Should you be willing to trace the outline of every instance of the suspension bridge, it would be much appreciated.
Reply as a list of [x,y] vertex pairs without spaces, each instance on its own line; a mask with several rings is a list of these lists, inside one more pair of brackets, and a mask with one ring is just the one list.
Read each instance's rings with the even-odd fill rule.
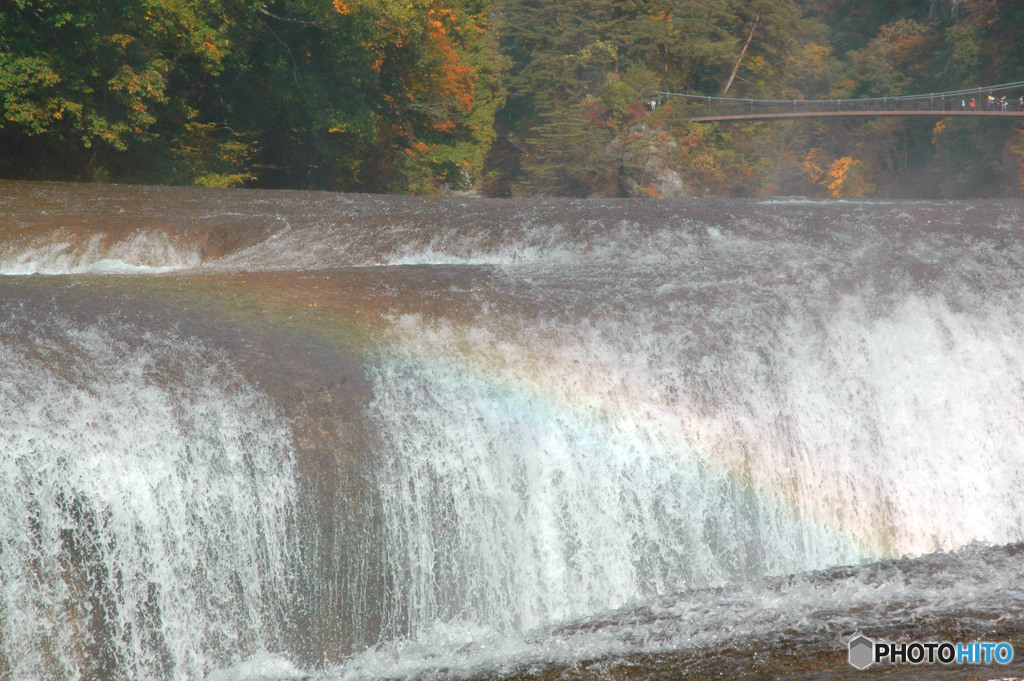
[[656,99],[663,104],[671,103],[673,107],[682,105],[693,122],[772,120],[777,119],[844,117],[928,116],[939,117],[963,116],[1024,118],[1024,81],[976,88],[935,93],[875,98],[810,100],[748,99],[706,96],[659,91]]

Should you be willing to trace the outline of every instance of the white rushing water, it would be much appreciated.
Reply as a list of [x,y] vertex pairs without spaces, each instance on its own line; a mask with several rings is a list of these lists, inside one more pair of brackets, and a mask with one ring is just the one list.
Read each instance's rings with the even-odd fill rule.
[[[764,654],[775,645],[789,646],[786,652],[800,652],[802,647],[823,646],[830,655],[844,650],[852,631],[945,617],[954,611],[962,624],[977,618],[990,621],[1024,609],[1024,595],[1019,574],[1020,551],[1002,552],[969,547],[951,554],[936,554],[913,561],[891,561],[835,571],[753,581],[715,589],[697,590],[649,600],[634,607],[581,619],[562,627],[547,627],[525,632],[501,632],[483,625],[463,623],[437,624],[416,638],[388,641],[350,659],[347,663],[312,676],[321,681],[366,681],[372,679],[413,678],[419,679],[494,678],[505,675],[534,673],[544,679],[551,666],[564,666],[582,677],[579,662],[598,660],[593,678],[615,677],[613,663],[633,655],[648,659],[665,654],[712,658],[733,646]],[[224,680],[301,678],[296,670],[285,668],[280,658],[263,657],[228,672]],[[656,679],[668,669],[678,674],[679,665],[651,666],[650,675]],[[642,661],[625,669],[644,679]],[[826,670],[818,678],[834,678]]]
[[[357,658],[334,673],[341,678],[417,674],[446,669],[482,673],[531,661],[574,659],[684,645],[696,634],[665,639],[642,625],[624,637],[653,641],[633,648],[612,632],[609,639],[522,638],[556,624],[653,601],[663,595],[872,560],[956,550],[975,542],[996,545],[1024,540],[1024,303],[1018,266],[1023,250],[1007,224],[999,227],[999,240],[904,231],[898,250],[884,247],[895,235],[864,223],[838,230],[823,242],[808,224],[759,236],[760,224],[731,228],[648,230],[638,237],[616,228],[590,240],[585,261],[567,266],[561,254],[541,263],[518,261],[496,271],[497,287],[515,287],[520,306],[506,306],[481,296],[471,323],[404,315],[393,318],[391,344],[374,359],[375,413],[385,446],[379,473],[392,600],[385,607],[389,634],[406,636]],[[720,604],[728,631],[757,631],[740,625],[746,617],[770,617],[737,601]],[[933,596],[954,610],[972,601],[931,593],[922,581],[922,593],[902,592],[925,612]],[[1003,583],[1004,598],[1020,587],[1018,577],[983,568],[981,582]],[[813,597],[817,609],[841,608],[842,602]],[[850,603],[878,597],[872,589]],[[890,607],[903,587],[893,583]]]
[[59,231],[36,243],[18,243],[16,248],[7,243],[0,251],[0,275],[65,274],[125,274],[136,273],[151,274],[175,271],[195,267],[201,263],[200,254],[168,239],[165,234],[140,232],[115,241],[98,234],[83,240],[69,237]]
[[[0,658],[14,678],[354,679],[498,675],[525,667],[748,644],[780,632],[838,644],[860,627],[1022,612],[1019,552],[997,547],[1024,540],[1024,249],[1017,205],[775,202],[430,202],[410,198],[248,194],[219,199],[217,216],[228,224],[180,239],[172,227],[92,237],[55,230],[1,254],[3,273],[76,276],[7,278],[12,294],[74,307],[91,285],[114,297],[148,275],[191,305],[189,285],[207,276],[203,311],[192,324],[206,340],[122,324],[88,324],[6,304],[0,346]],[[293,349],[331,345],[335,323],[357,367],[335,367]],[[234,351],[247,371],[274,369],[279,392],[262,393],[232,368]],[[251,277],[244,272],[302,272],[300,278]],[[338,495],[303,506],[300,490],[326,494]],[[338,395],[357,405],[347,412],[327,406]],[[272,399],[294,400],[286,421]],[[301,518],[298,508],[336,511]],[[342,312],[312,316],[335,301]],[[250,219],[263,231],[242,239]]]
[[[396,629],[416,634],[440,622],[472,622],[507,631],[528,630],[676,591],[887,557],[956,549],[975,540],[1000,545],[1023,537],[1024,353],[1016,324],[998,309],[955,314],[940,301],[912,298],[882,319],[873,319],[851,298],[825,320],[780,319],[770,362],[753,340],[739,352],[704,358],[698,366],[672,334],[643,339],[644,357],[657,357],[656,365],[625,365],[637,359],[635,347],[571,329],[520,330],[518,339],[407,318],[398,320],[400,350],[376,369],[376,410],[389,452],[380,474],[396,600]],[[689,399],[693,380],[719,383],[715,398]]]
[[252,653],[276,637],[280,604],[287,601],[294,541],[295,482],[289,439],[267,401],[237,377],[216,354],[180,338],[161,338],[122,327],[79,327],[64,319],[27,331],[34,343],[19,342],[8,322],[0,342],[0,500],[0,650],[11,678],[201,678],[213,667]]

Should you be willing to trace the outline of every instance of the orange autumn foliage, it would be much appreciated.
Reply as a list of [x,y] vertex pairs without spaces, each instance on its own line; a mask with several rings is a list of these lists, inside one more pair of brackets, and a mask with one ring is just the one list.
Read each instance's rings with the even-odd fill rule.
[[433,84],[436,92],[449,106],[453,106],[464,114],[468,114],[472,109],[475,97],[475,89],[474,72],[472,68],[463,63],[445,27],[445,21],[456,26],[456,18],[453,9],[442,7],[427,13],[438,17],[427,21],[427,27],[430,43],[440,61],[440,68],[435,72],[436,79]]
[[332,0],[334,11],[346,16],[344,24],[364,56],[363,66],[374,75],[373,81],[384,87],[377,95],[384,105],[376,107],[371,119],[380,151],[372,161],[373,174],[405,175],[412,191],[430,191],[431,182],[466,186],[478,176],[494,134],[486,119],[494,105],[495,88],[494,53],[496,42],[488,26],[489,10],[458,0]]
[[[463,26],[453,9],[443,0],[433,0],[428,4],[405,4],[400,2],[366,3],[355,0],[333,0],[334,10],[345,15],[362,14],[375,28],[370,39],[362,45],[374,56],[369,66],[376,73],[402,72],[399,81],[405,92],[393,94],[411,102],[408,107],[428,114],[432,130],[442,132],[450,130],[456,125],[452,120],[453,114],[467,114],[472,111],[475,101],[475,72],[460,56],[459,49],[464,43],[464,32],[485,30],[485,20],[480,17],[467,18]],[[410,70],[407,62],[400,63],[407,55],[400,51],[418,44],[420,57]]]
[[827,164],[823,150],[819,148],[813,148],[806,156],[801,165],[804,174],[812,183],[819,183],[821,179],[825,174]]
[[850,157],[842,157],[834,161],[829,165],[827,177],[822,182],[834,198],[862,198],[874,192],[876,188],[874,183],[870,181],[870,169],[864,162]]

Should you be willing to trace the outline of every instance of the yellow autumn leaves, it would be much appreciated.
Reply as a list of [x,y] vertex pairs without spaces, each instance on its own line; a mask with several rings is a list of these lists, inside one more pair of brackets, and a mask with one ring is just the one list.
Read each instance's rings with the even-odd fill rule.
[[874,172],[868,164],[863,161],[847,156],[836,158],[830,160],[822,149],[814,148],[807,154],[802,164],[802,169],[805,175],[810,181],[823,187],[835,198],[862,198],[875,192]]

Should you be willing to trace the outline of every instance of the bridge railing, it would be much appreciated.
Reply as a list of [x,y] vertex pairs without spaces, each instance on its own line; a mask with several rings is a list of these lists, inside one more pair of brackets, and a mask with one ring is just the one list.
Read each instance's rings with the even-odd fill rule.
[[818,113],[891,112],[996,111],[1024,111],[1024,81],[979,88],[926,94],[888,97],[826,100],[785,100],[728,98],[666,92],[658,92],[657,97],[663,102],[671,102],[673,106],[683,106],[691,118],[761,115],[810,115]]

